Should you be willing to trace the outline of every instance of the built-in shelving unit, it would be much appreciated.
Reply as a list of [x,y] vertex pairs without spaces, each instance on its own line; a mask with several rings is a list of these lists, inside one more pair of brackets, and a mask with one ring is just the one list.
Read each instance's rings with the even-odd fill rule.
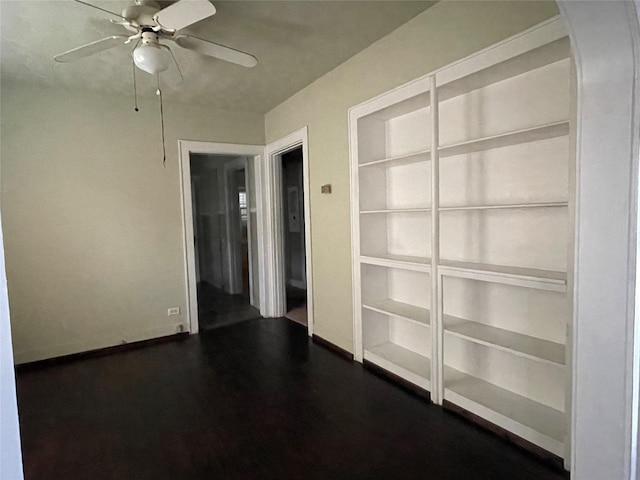
[[571,159],[570,50],[564,25],[558,17],[499,44],[351,109],[350,116],[355,322],[355,356],[430,391],[433,402],[456,405],[553,454],[567,459],[570,451],[568,362],[571,346],[566,340],[571,314],[571,292],[574,167]]

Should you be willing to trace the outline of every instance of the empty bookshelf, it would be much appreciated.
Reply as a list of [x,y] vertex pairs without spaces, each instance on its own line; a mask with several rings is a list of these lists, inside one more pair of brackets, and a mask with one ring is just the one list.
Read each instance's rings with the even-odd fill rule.
[[568,430],[570,372],[567,367],[571,346],[566,342],[571,320],[571,288],[573,244],[574,163],[571,146],[571,54],[565,27],[557,17],[492,47],[352,108],[349,116],[351,165],[355,356],[431,392],[434,403],[453,405],[488,421],[534,446],[565,459],[569,456],[570,434]]

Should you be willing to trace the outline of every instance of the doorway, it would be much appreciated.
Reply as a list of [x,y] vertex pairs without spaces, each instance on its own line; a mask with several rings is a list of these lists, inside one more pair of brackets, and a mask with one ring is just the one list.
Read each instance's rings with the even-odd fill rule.
[[291,150],[281,154],[282,170],[282,206],[283,210],[282,221],[284,252],[285,288],[286,292],[286,310],[285,317],[306,326],[308,322],[307,300],[305,235],[304,194],[303,163],[303,157],[302,146],[298,146]]
[[195,262],[198,330],[209,330],[244,321],[260,318],[259,309],[252,305],[254,301],[252,275],[254,270],[251,255],[252,237],[252,224],[249,212],[249,197],[251,181],[251,170],[246,156],[190,153],[189,159],[192,193],[192,215],[194,255]]
[[[304,270],[300,269],[304,283],[300,289],[306,293],[306,326],[308,335],[313,336],[314,328],[313,277],[311,224],[309,215],[310,209],[310,186],[308,147],[308,128],[304,127],[267,145],[265,149],[263,166],[260,185],[255,185],[260,189],[259,196],[262,208],[261,235],[261,268],[260,285],[266,287],[260,290],[263,295],[261,305],[261,312],[266,317],[284,317],[287,313],[287,282],[291,293],[296,284],[286,280],[285,237],[286,231],[289,227],[283,206],[288,200],[289,191],[285,189],[283,178],[283,156],[296,150],[301,153],[293,154],[302,157],[302,187],[297,190],[298,201],[302,202],[298,211],[301,234],[299,238],[304,244],[304,252],[301,256],[304,260]],[[292,205],[298,203],[291,200]]]

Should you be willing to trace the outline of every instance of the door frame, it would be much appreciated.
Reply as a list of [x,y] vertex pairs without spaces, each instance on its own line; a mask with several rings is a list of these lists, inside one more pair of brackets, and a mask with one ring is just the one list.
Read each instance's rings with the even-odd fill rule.
[[[199,238],[198,233],[199,227],[197,224],[198,209],[197,204],[197,197],[199,178],[190,176],[191,194],[192,216],[193,231],[194,245],[194,263],[196,266],[199,265],[199,252],[200,250],[198,246]],[[196,283],[200,282],[200,271],[198,267],[195,270],[196,279]]]
[[310,185],[308,147],[308,126],[300,129],[265,146],[262,196],[257,198],[263,212],[264,252],[268,254],[264,255],[264,282],[262,276],[260,284],[273,286],[262,297],[266,317],[280,317],[286,315],[286,283],[284,263],[284,217],[282,209],[283,202],[282,167],[281,155],[293,149],[302,147],[303,179],[305,251],[305,259],[307,294],[307,321],[308,335],[312,337],[314,328],[313,277],[312,272],[312,235],[310,212]]
[[[193,213],[191,201],[192,196],[191,183],[190,154],[210,154],[243,156],[247,158],[247,162],[253,160],[254,164],[257,205],[256,218],[258,240],[262,237],[262,205],[260,201],[261,169],[261,160],[264,156],[264,147],[256,145],[229,144],[225,143],[179,140],[179,156],[181,195],[184,267],[186,291],[185,290],[186,317],[189,327],[189,333],[194,334],[199,332],[198,321],[197,289],[195,255],[193,240]],[[264,254],[261,241],[258,241],[258,263],[262,265]],[[263,291],[265,290],[261,274],[260,289],[260,309],[262,314]]]
[[[251,190],[249,183],[248,172],[248,161],[246,157],[241,157],[224,164],[224,179],[225,201],[226,220],[227,226],[226,232],[227,240],[228,264],[227,266],[230,280],[230,289],[231,293],[242,293],[242,264],[238,262],[239,256],[242,253],[238,251],[237,245],[236,230],[232,228],[232,218],[239,213],[237,198],[231,196],[233,195],[232,187],[236,185],[230,181],[230,175],[240,170],[244,170],[245,188],[248,203]],[[253,225],[252,225],[249,205],[247,203],[247,219],[249,282],[250,302],[253,306],[254,300],[253,284],[252,251],[252,242],[250,242]]]

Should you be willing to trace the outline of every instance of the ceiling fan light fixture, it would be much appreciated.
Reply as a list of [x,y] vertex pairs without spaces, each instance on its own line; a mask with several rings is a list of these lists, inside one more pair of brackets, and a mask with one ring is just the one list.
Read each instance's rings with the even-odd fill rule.
[[171,60],[169,52],[162,45],[155,43],[144,43],[136,47],[133,53],[133,59],[136,66],[142,70],[150,74],[155,75],[168,69]]

